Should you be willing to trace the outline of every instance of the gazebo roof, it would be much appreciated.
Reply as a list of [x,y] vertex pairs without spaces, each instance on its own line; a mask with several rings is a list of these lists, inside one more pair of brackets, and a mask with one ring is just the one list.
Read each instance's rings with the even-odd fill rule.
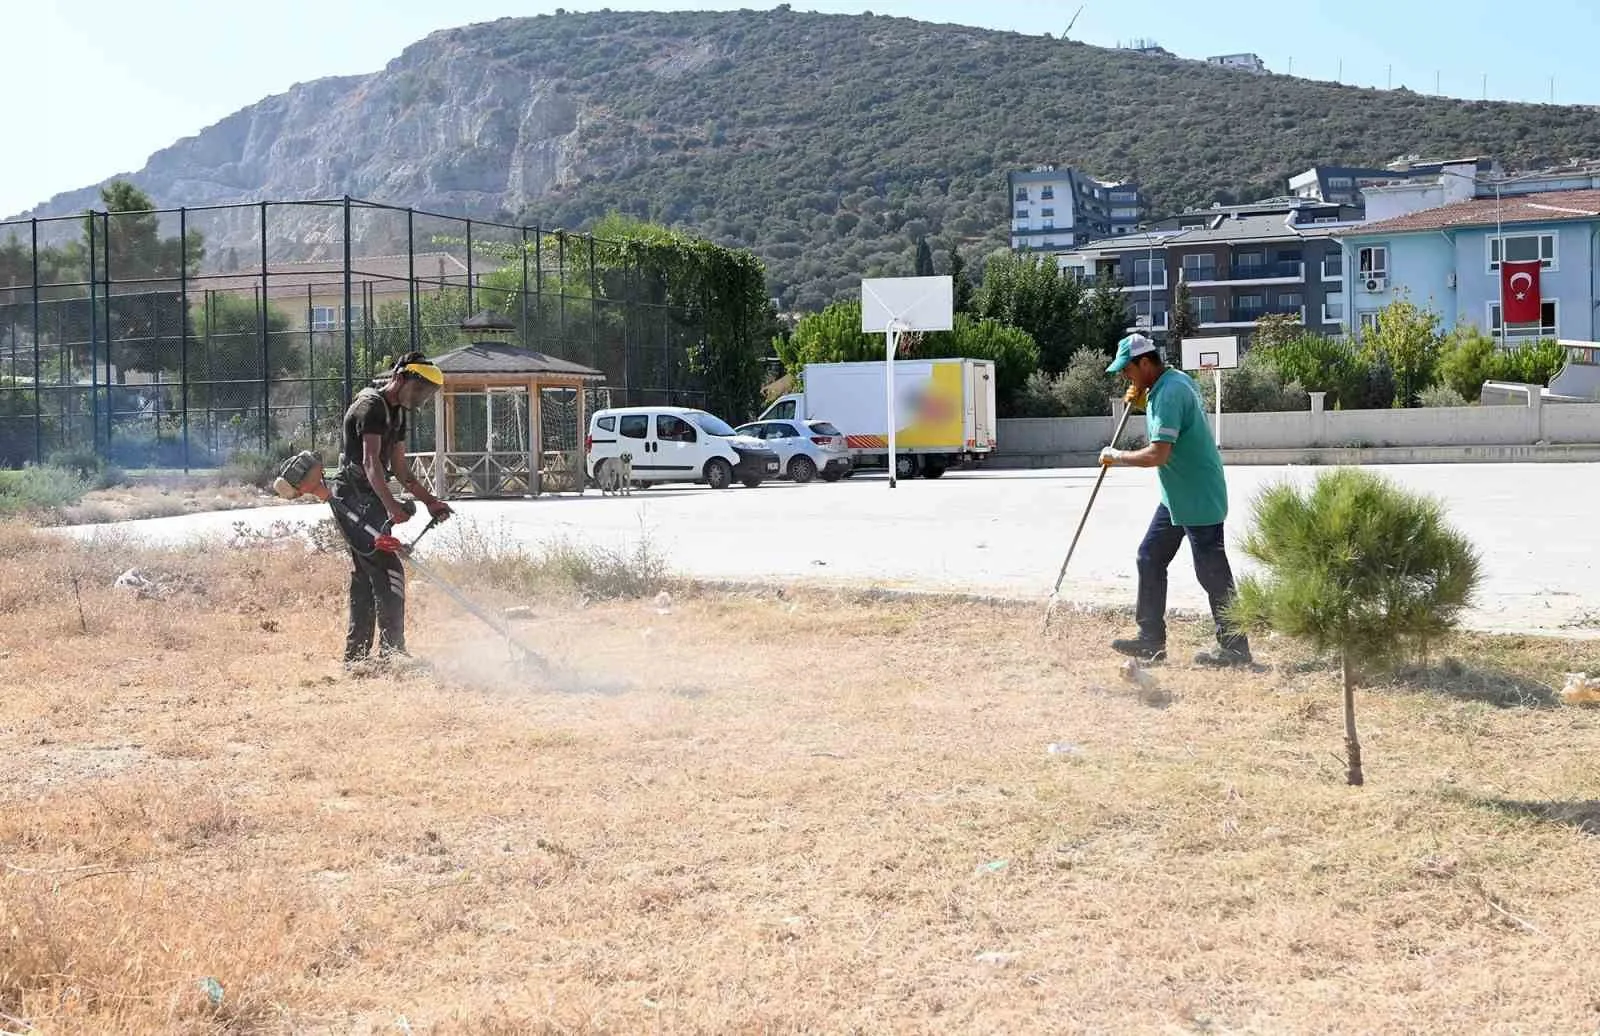
[[433,362],[445,374],[447,381],[452,376],[492,377],[502,375],[506,377],[548,375],[587,380],[604,380],[604,372],[580,364],[507,343],[493,342],[476,342],[435,358]]

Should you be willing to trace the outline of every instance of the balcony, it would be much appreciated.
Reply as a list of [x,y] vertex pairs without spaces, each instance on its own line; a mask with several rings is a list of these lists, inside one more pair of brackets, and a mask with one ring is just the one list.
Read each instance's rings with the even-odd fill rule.
[[1233,266],[1223,269],[1210,266],[1184,268],[1185,278],[1191,287],[1249,284],[1279,284],[1302,283],[1305,278],[1305,263],[1297,261]]
[[1266,307],[1241,309],[1232,308],[1219,315],[1214,311],[1197,315],[1197,321],[1201,327],[1229,327],[1240,328],[1253,327],[1262,317],[1272,315],[1287,315],[1295,317],[1302,325],[1305,323],[1306,311],[1304,306],[1295,307],[1267,306]]
[[1326,282],[1338,282],[1343,280],[1343,270],[1342,261],[1336,259],[1331,263],[1325,260],[1320,264],[1321,279]]
[[1156,313],[1153,317],[1135,314],[1132,325],[1127,329],[1130,333],[1134,331],[1147,332],[1168,330],[1169,325],[1167,312],[1163,310]]
[[1166,273],[1164,269],[1152,272],[1148,271],[1135,271],[1131,281],[1122,285],[1122,291],[1141,291],[1164,290],[1168,287]]

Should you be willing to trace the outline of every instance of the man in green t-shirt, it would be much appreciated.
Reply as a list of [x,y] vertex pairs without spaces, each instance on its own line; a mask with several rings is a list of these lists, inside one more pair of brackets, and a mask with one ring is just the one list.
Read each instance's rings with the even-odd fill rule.
[[1198,386],[1185,372],[1167,367],[1153,341],[1140,333],[1123,337],[1107,373],[1120,374],[1130,382],[1129,404],[1146,406],[1149,445],[1132,451],[1108,447],[1101,452],[1100,464],[1158,468],[1162,498],[1138,551],[1137,638],[1113,640],[1112,649],[1143,660],[1165,658],[1168,569],[1186,535],[1190,541],[1196,576],[1208,596],[1220,648],[1196,655],[1197,664],[1224,666],[1247,664],[1253,661],[1246,636],[1224,620],[1224,610],[1234,597],[1234,584],[1225,549],[1224,522],[1229,508],[1221,456],[1206,418]]

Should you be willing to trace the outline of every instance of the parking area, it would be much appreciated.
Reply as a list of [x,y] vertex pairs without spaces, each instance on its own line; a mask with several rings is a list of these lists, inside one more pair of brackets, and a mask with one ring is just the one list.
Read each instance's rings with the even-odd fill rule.
[[[797,580],[1045,597],[1097,475],[1089,469],[953,472],[938,480],[903,480],[892,490],[883,476],[866,473],[836,484],[770,482],[757,488],[662,487],[615,498],[591,494],[527,501],[466,501],[457,505],[461,518],[493,533],[532,543],[558,538],[624,548],[646,536],[676,572],[703,578]],[[1375,470],[1409,488],[1442,497],[1453,523],[1471,538],[1484,556],[1484,581],[1469,624],[1478,629],[1600,636],[1600,583],[1593,546],[1600,465],[1586,464],[1384,466]],[[1108,474],[1062,589],[1064,598],[1087,603],[1133,603],[1135,550],[1159,496],[1154,472],[1116,468]],[[117,528],[144,537],[168,541],[229,532],[238,521],[259,527],[303,512],[292,506],[124,523]],[[1319,467],[1235,467],[1227,470],[1233,507],[1228,540],[1235,545],[1243,533],[1250,499],[1263,484],[1285,478],[1308,482]],[[1201,608],[1205,603],[1184,551],[1173,566],[1170,602],[1176,607]],[[1235,568],[1249,567],[1234,547]],[[446,546],[449,525],[434,534]]]

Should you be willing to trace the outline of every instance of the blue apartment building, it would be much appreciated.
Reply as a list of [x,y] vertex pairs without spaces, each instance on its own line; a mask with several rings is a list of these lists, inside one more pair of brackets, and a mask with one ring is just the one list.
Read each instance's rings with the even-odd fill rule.
[[[1596,310],[1600,271],[1600,189],[1586,189],[1501,197],[1480,197],[1377,222],[1349,226],[1333,232],[1343,252],[1344,292],[1351,331],[1358,335],[1375,323],[1377,312],[1401,297],[1439,314],[1442,331],[1469,322],[1509,345],[1541,338],[1592,341],[1596,339]],[[1501,326],[1501,256],[1510,262],[1540,260],[1540,319],[1536,322]]]

